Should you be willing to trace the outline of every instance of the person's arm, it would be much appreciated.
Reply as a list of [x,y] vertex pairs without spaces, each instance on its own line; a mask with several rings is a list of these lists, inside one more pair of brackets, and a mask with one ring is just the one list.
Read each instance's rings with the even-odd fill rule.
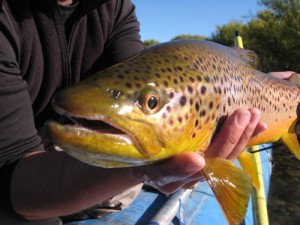
[[[35,128],[30,96],[28,92],[26,83],[20,75],[20,71],[18,61],[19,52],[17,36],[14,32],[11,23],[7,22],[10,18],[1,11],[0,50],[0,141],[0,184],[1,200],[5,198],[5,201],[11,202],[13,210],[22,217],[29,219],[37,219],[46,218],[73,213],[106,199],[119,192],[138,183],[127,169],[115,170],[106,170],[86,165],[72,158],[63,152],[45,152],[42,147],[41,140]],[[140,43],[136,47],[133,45],[139,37],[138,32],[130,32],[130,25],[128,25],[126,31],[122,37],[126,39],[126,43],[131,43],[131,51],[137,51],[141,49]],[[110,47],[112,47],[120,41],[110,42]],[[3,207],[8,207],[8,204],[3,203]],[[132,37],[133,41],[129,41]],[[130,36],[126,35],[127,32]],[[126,57],[124,52],[123,56]]]
[[110,15],[106,15],[106,20],[112,20],[114,21],[111,29],[108,33],[106,39],[105,48],[99,60],[100,70],[104,69],[115,64],[123,61],[136,54],[144,49],[143,43],[140,36],[140,25],[137,19],[135,12],[135,7],[130,0],[124,0],[122,1],[113,1],[116,6],[115,14]]
[[[202,175],[201,170],[205,164],[205,160],[200,154],[191,152],[178,155],[171,158],[163,162],[152,165],[131,168],[111,169],[98,168],[82,163],[63,152],[43,152],[29,155],[20,161],[16,167],[12,178],[11,197],[14,208],[18,213],[28,219],[39,219],[68,214],[87,208],[139,183],[139,180],[142,179],[159,190],[165,193],[171,193],[181,187],[200,179]],[[260,114],[257,110],[238,110],[230,116],[221,129],[219,135],[214,140],[213,146],[207,151],[214,155],[220,155],[226,158],[232,154],[237,155],[246,147],[241,145],[241,139],[244,144],[250,139],[254,131],[257,132],[264,129],[259,122]],[[224,142],[219,142],[224,139],[223,135],[226,137]],[[232,132],[227,133],[228,129]]]
[[75,159],[63,152],[41,152],[29,155],[20,161],[16,167],[13,174],[11,184],[11,198],[12,204],[16,212],[27,219],[41,219],[70,214],[90,207],[139,183],[139,181],[132,175],[128,169],[105,169],[91,166],[83,163]]

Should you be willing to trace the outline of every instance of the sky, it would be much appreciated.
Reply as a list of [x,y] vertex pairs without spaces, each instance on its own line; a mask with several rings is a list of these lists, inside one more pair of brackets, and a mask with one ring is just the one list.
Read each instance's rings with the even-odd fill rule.
[[245,22],[248,15],[256,15],[257,12],[264,8],[256,2],[259,0],[207,0],[159,0],[131,0],[136,6],[136,13],[141,26],[141,32],[142,40],[154,39],[160,42],[168,41],[178,35],[182,34],[201,35],[210,37],[212,33],[216,31],[216,25],[224,25],[232,20],[236,20]]

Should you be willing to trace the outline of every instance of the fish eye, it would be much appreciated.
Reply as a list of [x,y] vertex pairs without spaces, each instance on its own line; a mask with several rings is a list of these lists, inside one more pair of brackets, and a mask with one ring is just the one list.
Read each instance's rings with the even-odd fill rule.
[[157,100],[156,96],[152,95],[147,99],[147,106],[149,109],[150,110],[154,110],[158,105],[158,98]]
[[137,104],[142,111],[146,114],[154,114],[158,112],[161,108],[162,107],[160,95],[158,94],[156,90],[153,90],[149,88],[146,88],[140,92],[140,94],[137,100]]

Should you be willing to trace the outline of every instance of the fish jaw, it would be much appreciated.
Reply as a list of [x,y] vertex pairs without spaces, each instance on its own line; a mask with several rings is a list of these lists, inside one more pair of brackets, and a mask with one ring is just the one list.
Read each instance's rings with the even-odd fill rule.
[[[141,122],[131,115],[133,111],[137,114],[143,114],[136,106],[131,103],[119,99],[120,96],[109,89],[96,84],[92,79],[89,79],[77,85],[72,86],[61,91],[55,96],[52,103],[53,107],[58,113],[66,116],[72,120],[77,121],[81,119],[89,120],[92,122],[97,122],[102,121],[108,125],[122,133],[131,142],[122,143],[130,146],[132,152],[140,152],[134,156],[140,158],[152,156],[157,154],[161,151],[162,143],[158,137],[154,129],[146,123]],[[107,140],[109,145],[113,145],[112,141],[116,140],[111,136],[107,139],[103,132],[99,132],[98,127],[97,130],[90,129],[88,133],[80,123],[76,126],[68,126],[63,129],[51,123],[47,127],[51,138],[51,133],[56,132],[54,143],[59,143],[64,150],[70,145],[84,146],[83,151],[90,151],[95,153],[97,147],[99,152],[107,151],[100,146],[94,146],[93,142],[87,144],[87,142],[92,141],[98,137],[101,140]],[[116,148],[114,153],[110,151],[107,155],[118,155],[118,157],[128,157],[131,153],[121,151]],[[137,134],[146,134],[144,135],[135,135]],[[107,145],[107,150],[110,148]]]
[[[124,134],[105,133],[97,132],[75,125],[72,126],[68,125],[60,125],[59,123],[52,121],[47,121],[46,128],[48,135],[58,147],[74,157],[86,163],[96,166],[107,168],[126,167],[146,164],[151,163],[151,159],[147,157],[138,150],[128,135]],[[126,152],[126,157],[122,153]]]

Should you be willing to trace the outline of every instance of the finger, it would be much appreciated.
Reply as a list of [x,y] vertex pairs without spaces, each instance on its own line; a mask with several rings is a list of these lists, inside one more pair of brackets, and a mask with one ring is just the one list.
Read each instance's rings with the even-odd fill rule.
[[231,152],[227,157],[227,159],[231,160],[235,160],[241,153],[244,150],[248,143],[250,139],[254,133],[259,122],[261,117],[261,112],[260,110],[255,108],[248,109],[251,114],[251,117],[249,122],[240,138],[239,139],[236,145]]
[[294,73],[296,72],[290,71],[281,71],[279,72],[271,72],[267,74],[269,74],[280,79],[287,79]]
[[205,181],[205,179],[202,173],[202,171],[199,171],[197,172],[189,177],[188,177],[183,180],[178,181],[170,183],[166,185],[158,187],[157,188],[161,191],[167,194],[173,193],[174,192],[180,188],[184,188],[186,189],[194,187],[197,183]]
[[157,185],[155,188],[161,192],[165,193],[166,194],[170,194],[175,192],[176,191],[181,188],[190,188],[200,181],[201,180],[203,180],[202,172],[200,177],[193,177],[193,176],[186,178],[182,180],[177,181],[170,183],[167,184],[162,186]]
[[154,187],[161,186],[177,181],[183,180],[195,174],[199,171],[205,166],[205,162],[204,158],[200,154],[193,152],[187,152],[175,156],[169,159],[162,162],[146,166],[136,167],[131,168],[131,170],[136,177],[141,181],[149,185]]
[[251,118],[251,113],[246,109],[237,109],[227,118],[220,130],[215,136],[206,153],[207,158],[208,157],[216,157],[227,158],[228,156],[235,147],[243,133],[249,122]]
[[157,167],[157,165],[153,165],[161,172],[162,170],[164,175],[165,176],[160,179],[161,181],[165,180],[164,184],[190,177],[191,176],[201,176],[202,174],[197,173],[203,169],[205,165],[205,161],[203,156],[195,152],[185,152],[180,154],[179,154],[172,157],[159,165],[161,168]]
[[267,128],[267,124],[265,122],[261,121],[259,121],[252,135],[252,137],[253,137],[266,130]]

